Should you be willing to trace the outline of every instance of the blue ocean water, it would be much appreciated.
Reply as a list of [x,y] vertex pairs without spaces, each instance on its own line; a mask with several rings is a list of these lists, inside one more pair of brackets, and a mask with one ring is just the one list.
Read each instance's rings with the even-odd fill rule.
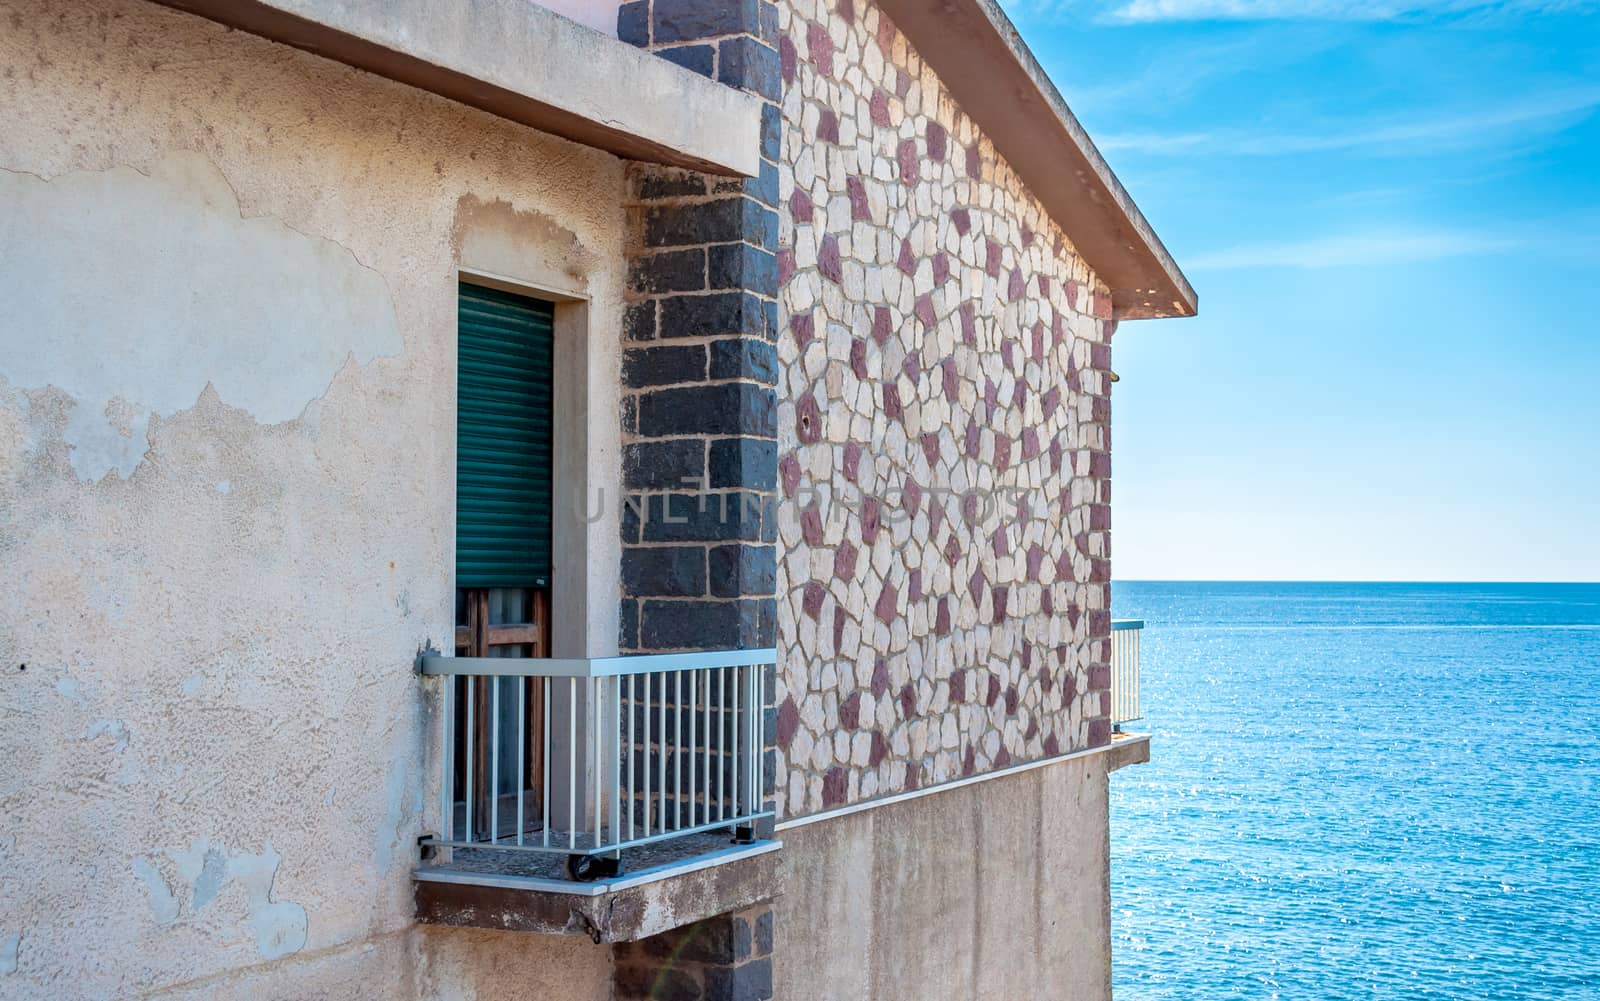
[[1129,728],[1153,732],[1153,761],[1113,774],[1111,827],[1114,982],[1117,1001],[1245,999],[1600,999],[1600,585],[1272,584],[1119,582],[1112,586],[1115,616],[1142,618],[1143,722]]

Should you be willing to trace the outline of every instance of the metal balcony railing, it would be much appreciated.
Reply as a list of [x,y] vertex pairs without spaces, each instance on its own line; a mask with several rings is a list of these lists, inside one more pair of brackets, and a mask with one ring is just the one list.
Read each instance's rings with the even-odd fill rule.
[[442,744],[444,756],[439,797],[443,832],[422,843],[455,851],[506,850],[566,855],[569,878],[591,879],[616,873],[622,850],[723,828],[749,840],[757,821],[772,814],[764,809],[764,748],[768,666],[776,663],[776,651],[765,649],[581,659],[423,656],[422,674],[443,676]]
[[1135,619],[1113,620],[1111,628],[1111,721],[1114,729],[1121,730],[1122,724],[1141,718],[1140,697],[1140,635],[1145,622]]

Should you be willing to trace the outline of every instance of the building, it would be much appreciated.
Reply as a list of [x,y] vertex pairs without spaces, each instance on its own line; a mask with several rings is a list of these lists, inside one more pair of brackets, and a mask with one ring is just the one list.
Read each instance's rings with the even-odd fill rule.
[[1149,753],[1142,738],[1113,739],[1109,593],[1111,339],[1119,320],[1193,314],[1194,293],[992,0],[563,0],[388,0],[4,0],[0,148],[0,678],[0,998],[1103,998],[1109,996],[1108,773]]

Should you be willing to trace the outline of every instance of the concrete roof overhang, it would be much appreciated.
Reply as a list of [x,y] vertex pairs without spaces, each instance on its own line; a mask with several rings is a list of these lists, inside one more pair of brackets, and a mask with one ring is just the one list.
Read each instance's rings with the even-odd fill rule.
[[544,131],[629,158],[722,174],[755,176],[759,169],[761,103],[757,98],[706,78],[652,54],[570,20],[527,0],[154,0],[173,7],[414,86]]
[[995,0],[878,0],[879,5],[938,75],[961,108],[981,128],[1112,293],[1115,318],[1136,319],[1195,315],[1199,306],[1196,293]]

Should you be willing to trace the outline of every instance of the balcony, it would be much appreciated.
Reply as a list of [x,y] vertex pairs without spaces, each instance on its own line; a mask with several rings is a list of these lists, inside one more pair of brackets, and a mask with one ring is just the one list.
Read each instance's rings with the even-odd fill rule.
[[1114,731],[1121,732],[1125,723],[1141,719],[1140,692],[1140,640],[1144,622],[1136,619],[1122,619],[1111,622],[1111,722]]
[[770,897],[777,842],[769,839],[773,814],[767,803],[770,704],[776,651],[762,649],[586,659],[424,656],[421,673],[441,679],[439,816],[443,831],[422,839],[424,862],[415,870],[419,919],[439,923],[591,935],[598,941],[626,941]]

